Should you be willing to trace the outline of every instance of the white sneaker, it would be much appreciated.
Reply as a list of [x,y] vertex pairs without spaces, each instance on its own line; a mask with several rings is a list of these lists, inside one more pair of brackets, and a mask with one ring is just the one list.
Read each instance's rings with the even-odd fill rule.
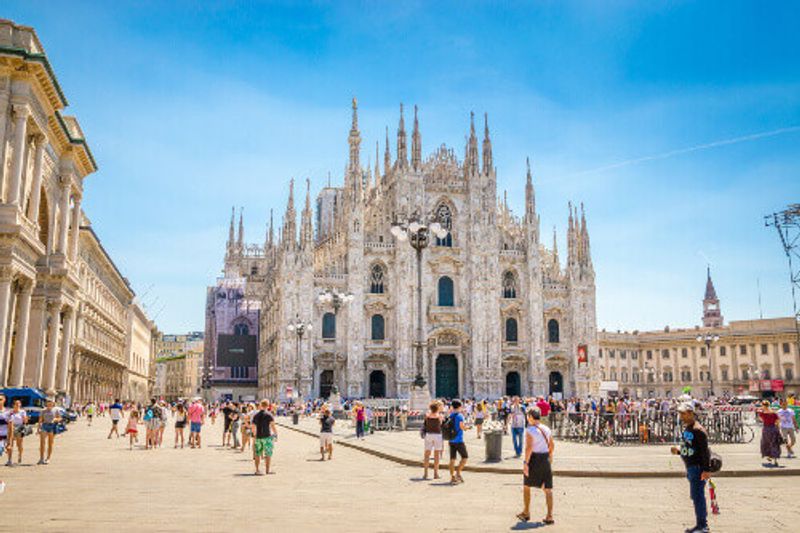
[[4,492],[6,484],[4,482],[0,481],[0,494],[2,494]]

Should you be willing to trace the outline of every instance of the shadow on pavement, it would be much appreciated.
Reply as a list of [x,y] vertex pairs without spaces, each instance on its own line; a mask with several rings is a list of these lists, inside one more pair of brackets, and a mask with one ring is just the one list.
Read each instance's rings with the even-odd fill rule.
[[521,531],[540,528],[546,525],[542,522],[519,522],[510,528],[510,529],[514,531]]

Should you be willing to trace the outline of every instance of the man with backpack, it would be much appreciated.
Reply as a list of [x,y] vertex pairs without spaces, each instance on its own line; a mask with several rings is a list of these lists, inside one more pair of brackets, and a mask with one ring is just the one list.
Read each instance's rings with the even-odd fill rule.
[[161,409],[158,405],[156,399],[152,398],[149,406],[145,410],[143,419],[146,427],[146,449],[154,449],[158,443],[158,433],[161,426]]
[[671,453],[677,455],[681,455],[687,470],[687,475],[690,485],[690,494],[694,507],[696,519],[696,525],[685,530],[686,533],[705,533],[709,531],[707,521],[707,510],[705,494],[706,481],[711,478],[711,454],[708,444],[708,438],[705,429],[696,421],[693,403],[686,402],[679,405],[678,410],[684,428],[681,437],[682,441],[680,447],[671,447]]
[[[451,404],[451,412],[448,418],[444,422],[442,426],[442,431],[443,437],[449,441],[449,456],[450,454],[449,468],[452,486],[464,482],[462,472],[467,463],[468,455],[464,440],[464,432],[469,429],[461,412],[462,406],[460,400],[453,400]],[[460,462],[456,468],[456,456],[460,456]]]

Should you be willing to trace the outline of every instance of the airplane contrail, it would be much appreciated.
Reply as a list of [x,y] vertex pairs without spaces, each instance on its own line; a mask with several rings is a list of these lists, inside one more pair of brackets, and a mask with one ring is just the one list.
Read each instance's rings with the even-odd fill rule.
[[643,162],[668,158],[674,156],[698,151],[743,142],[789,133],[800,131],[800,126],[791,126],[773,130],[717,141],[680,149],[673,150],[659,154],[641,157],[627,160],[608,165],[586,170],[571,174],[570,176],[577,176],[600,172],[627,166]]

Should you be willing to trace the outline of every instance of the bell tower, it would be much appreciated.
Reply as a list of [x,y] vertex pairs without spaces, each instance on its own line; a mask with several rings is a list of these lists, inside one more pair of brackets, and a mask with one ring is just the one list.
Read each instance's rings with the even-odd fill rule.
[[710,275],[710,267],[708,267],[707,274],[707,280],[704,298],[703,301],[703,326],[709,328],[721,327],[723,324],[723,320],[718,299],[713,282]]

